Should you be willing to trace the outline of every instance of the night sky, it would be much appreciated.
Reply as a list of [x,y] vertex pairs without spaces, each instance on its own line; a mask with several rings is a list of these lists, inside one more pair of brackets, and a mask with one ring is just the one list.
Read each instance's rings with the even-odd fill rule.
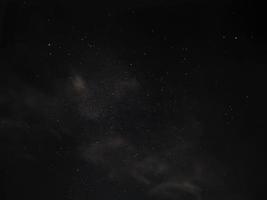
[[[0,0],[0,181],[2,186],[0,190],[0,200],[180,200],[239,200],[256,199],[260,192],[264,192],[263,161],[264,155],[264,132],[260,127],[264,122],[263,101],[266,59],[265,8],[254,1],[208,0],[118,0],[110,1],[66,0]],[[249,106],[253,100],[253,107]]]

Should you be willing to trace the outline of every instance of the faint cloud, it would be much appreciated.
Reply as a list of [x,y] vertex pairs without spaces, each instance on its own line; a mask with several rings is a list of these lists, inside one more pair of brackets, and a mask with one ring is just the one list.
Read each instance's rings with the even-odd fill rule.
[[149,191],[149,194],[150,196],[159,197],[171,199],[176,199],[195,200],[200,200],[201,198],[201,193],[200,195],[201,189],[197,186],[195,185],[190,182],[182,182],[176,181],[174,182],[164,182],[156,186]]

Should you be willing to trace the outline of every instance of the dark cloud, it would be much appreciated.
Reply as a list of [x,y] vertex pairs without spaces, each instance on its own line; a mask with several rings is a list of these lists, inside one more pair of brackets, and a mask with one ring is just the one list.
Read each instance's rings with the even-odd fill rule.
[[[214,187],[225,187],[224,184],[225,179],[223,176],[223,171],[225,172],[227,168],[219,165],[215,159],[206,154],[198,152],[198,144],[187,139],[176,143],[172,146],[166,147],[165,152],[155,153],[149,149],[149,146],[142,148],[129,142],[128,138],[114,134],[116,136],[108,137],[104,137],[91,143],[86,143],[79,149],[82,157],[85,161],[108,171],[107,176],[112,180],[118,180],[126,182],[133,179],[138,184],[142,184],[146,189],[148,197],[149,196],[160,198],[175,199],[179,198],[186,199],[200,199],[205,198],[203,195],[203,190],[207,188],[214,191]],[[195,123],[192,123],[189,130],[191,135],[195,135],[196,139],[198,136],[198,131],[194,130]]]
[[188,200],[192,199],[193,200],[202,199],[201,194],[201,189],[197,186],[189,182],[180,182],[182,183],[176,182],[165,182],[158,185],[150,191],[149,190],[149,195],[156,197],[158,197],[170,199],[184,199]]

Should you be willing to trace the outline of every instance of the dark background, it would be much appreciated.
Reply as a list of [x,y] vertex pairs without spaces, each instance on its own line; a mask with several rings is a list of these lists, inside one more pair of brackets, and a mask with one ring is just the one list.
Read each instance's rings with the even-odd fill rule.
[[2,0],[0,6],[0,74],[1,78],[0,95],[0,111],[1,189],[1,199],[186,199],[255,199],[264,189],[264,132],[262,128],[264,121],[264,98],[266,39],[264,6],[255,1],[161,0],[106,1],[58,0],[41,1],[37,0]]

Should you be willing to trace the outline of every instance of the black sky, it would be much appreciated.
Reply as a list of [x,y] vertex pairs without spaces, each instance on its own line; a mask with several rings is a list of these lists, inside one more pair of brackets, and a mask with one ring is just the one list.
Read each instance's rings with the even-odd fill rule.
[[[182,0],[178,1],[164,0],[107,1],[19,0],[5,0],[0,3],[0,73],[1,77],[0,96],[0,120],[1,182],[5,185],[1,189],[2,199],[71,199],[75,200],[122,199],[193,199],[254,199],[263,189],[263,161],[264,143],[262,126],[264,113],[263,108],[264,78],[266,43],[264,25],[264,7],[254,1],[210,1]],[[252,100],[257,102],[253,108],[248,107]]]

